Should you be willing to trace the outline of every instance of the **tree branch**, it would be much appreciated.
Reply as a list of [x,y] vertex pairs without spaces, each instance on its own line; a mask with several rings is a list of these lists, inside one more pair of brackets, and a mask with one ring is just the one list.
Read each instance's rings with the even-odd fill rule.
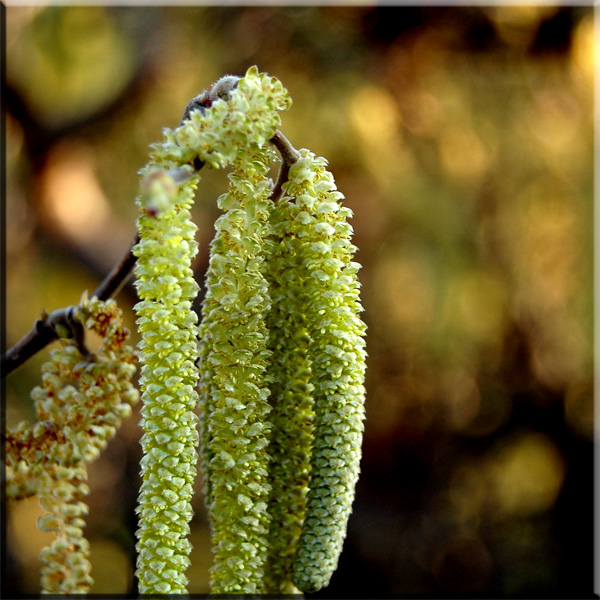
[[95,296],[104,301],[116,295],[127,280],[132,271],[137,258],[133,255],[133,248],[139,241],[139,234],[136,233],[127,252],[124,256],[119,264],[115,266],[93,293],[91,297]]
[[3,355],[0,364],[1,376],[3,378],[38,352],[45,348],[49,344],[58,338],[58,335],[54,329],[48,326],[44,319],[38,319],[34,324],[33,329]]
[[[80,324],[72,318],[74,306],[54,310],[51,314],[43,313],[41,318],[36,320],[30,332],[28,333],[2,356],[0,365],[1,377],[5,377],[38,352],[44,349],[47,345],[61,337],[75,339],[79,349],[84,357],[90,354],[85,345],[83,331]],[[104,301],[117,294],[132,272],[136,259],[132,251],[139,240],[137,233],[120,263],[114,267],[92,294],[91,298],[95,296]]]
[[277,182],[271,194],[270,199],[274,202],[278,201],[282,194],[283,185],[288,179],[290,167],[300,158],[300,154],[292,145],[282,132],[277,130],[269,142],[273,143],[280,153],[282,161]]

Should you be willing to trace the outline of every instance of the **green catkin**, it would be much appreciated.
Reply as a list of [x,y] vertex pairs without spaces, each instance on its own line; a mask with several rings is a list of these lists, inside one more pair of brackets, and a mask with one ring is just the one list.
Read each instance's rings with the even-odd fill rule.
[[191,220],[190,210],[197,181],[195,175],[177,183],[170,172],[149,166],[143,173],[139,203],[142,213],[138,220],[139,242],[133,250],[137,258],[135,269],[137,290],[140,301],[135,307],[141,339],[139,346],[141,367],[140,387],[143,401],[141,426],[144,432],[141,442],[144,453],[141,463],[142,482],[137,511],[139,516],[137,577],[141,594],[185,594],[191,545],[188,539],[190,521],[193,515],[191,504],[196,467],[198,438],[197,417],[194,411],[197,401],[196,387],[198,372],[195,362],[197,355],[197,317],[190,307],[198,289],[191,268],[191,260],[198,250],[194,237],[196,227]]
[[272,411],[270,417],[273,426],[269,452],[271,456],[270,475],[272,490],[268,508],[271,520],[268,538],[270,543],[266,575],[266,592],[289,594],[299,592],[290,580],[291,567],[304,516],[310,468],[310,450],[312,442],[312,425],[313,417],[311,372],[308,354],[310,340],[303,305],[303,282],[301,278],[299,239],[295,234],[297,207],[285,199],[275,205],[272,213],[273,241],[268,268],[272,307],[268,317],[270,336],[269,344],[273,357],[270,367]]
[[313,592],[327,585],[336,567],[345,536],[359,470],[364,415],[365,333],[366,327],[358,315],[362,310],[359,300],[358,264],[351,260],[356,249],[350,242],[352,227],[346,222],[352,212],[339,204],[344,195],[337,191],[331,174],[326,169],[326,161],[303,149],[301,157],[291,168],[284,191],[295,200],[298,212],[295,218],[301,225],[297,234],[302,242],[302,263],[304,271],[305,315],[311,340],[309,355],[311,360],[315,418],[309,487],[305,518],[293,566],[293,583],[304,592]]
[[207,447],[204,456],[208,493],[207,502],[212,525],[215,563],[211,570],[211,589],[213,593],[262,593],[269,521],[267,506],[270,489],[267,470],[269,461],[267,450],[270,425],[267,419],[270,410],[267,368],[271,357],[266,319],[270,306],[268,285],[265,275],[265,259],[270,232],[269,218],[272,204],[269,198],[271,190],[267,176],[268,164],[273,157],[271,148],[240,152],[234,163],[229,192],[219,198],[219,207],[225,211],[215,225],[217,233],[211,245],[211,254],[202,313],[202,392],[205,397],[202,438]]

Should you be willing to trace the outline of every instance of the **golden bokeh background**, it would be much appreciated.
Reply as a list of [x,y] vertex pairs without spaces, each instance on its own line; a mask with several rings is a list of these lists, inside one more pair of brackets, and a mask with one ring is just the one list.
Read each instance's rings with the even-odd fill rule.
[[[7,7],[6,150],[6,344],[12,346],[42,312],[77,303],[83,290],[92,291],[125,250],[135,231],[137,172],[147,161],[149,143],[160,139],[163,127],[176,127],[187,101],[224,73],[243,74],[252,63],[282,80],[295,100],[281,127],[294,144],[325,156],[352,210],[368,334],[367,416],[361,478],[340,567],[320,597],[589,596],[593,588],[593,388],[593,111],[594,33],[593,8],[548,6],[428,7],[327,6],[173,7]],[[92,547],[94,593],[134,594],[135,509],[140,455],[137,411],[91,470],[87,534]],[[37,531],[38,500],[7,504],[8,593],[38,593],[39,551],[50,535]],[[200,252],[194,269],[202,282],[219,194],[226,190],[225,174],[204,170],[195,211]],[[33,416],[29,390],[39,381],[43,353],[9,376],[5,387],[8,425]],[[189,592],[206,594],[211,556],[208,528],[198,485]],[[118,296],[132,330],[135,292],[131,284]]]

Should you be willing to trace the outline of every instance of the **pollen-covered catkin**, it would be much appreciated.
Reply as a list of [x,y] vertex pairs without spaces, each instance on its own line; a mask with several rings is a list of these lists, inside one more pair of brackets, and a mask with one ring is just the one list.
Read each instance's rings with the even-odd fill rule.
[[358,264],[351,260],[356,248],[349,240],[353,230],[347,221],[352,212],[340,204],[343,195],[337,191],[332,175],[326,169],[326,161],[305,150],[300,150],[301,158],[290,168],[289,181],[284,187],[285,193],[296,200],[297,212],[296,219],[301,225],[297,234],[301,241],[301,259],[304,271],[303,275],[305,315],[311,339],[309,353],[311,361],[315,416],[309,487],[305,518],[293,565],[293,583],[304,592],[313,592],[327,585],[338,562],[354,497],[354,491],[359,472],[364,414],[364,381],[366,358],[364,335],[366,328],[359,315],[362,309],[359,299]]
[[197,417],[194,411],[197,401],[197,316],[192,310],[192,301],[198,290],[191,267],[191,260],[198,250],[194,237],[196,227],[191,220],[190,209],[197,180],[196,176],[174,179],[170,172],[153,167],[144,171],[138,201],[142,211],[138,221],[140,241],[133,251],[137,258],[135,269],[137,290],[140,301],[135,307],[139,329],[142,337],[140,344],[143,436],[141,442],[144,452],[141,465],[142,482],[137,511],[139,515],[137,575],[141,594],[185,594],[187,583],[186,571],[191,547],[188,537],[192,512],[191,501],[196,468],[198,438]]
[[64,594],[87,594],[92,583],[88,541],[84,537],[85,518],[88,509],[83,499],[88,493],[86,464],[96,459],[116,432],[123,419],[131,414],[131,408],[138,400],[138,392],[130,381],[136,369],[133,349],[125,344],[129,334],[121,322],[121,313],[114,300],[103,302],[96,298],[88,299],[85,294],[74,312],[74,319],[99,335],[102,341],[94,356],[82,357],[75,343],[67,341],[65,347],[51,351],[50,360],[42,366],[42,383],[30,393],[36,409],[37,422],[32,425],[24,422],[6,432],[6,451],[7,497],[20,498],[38,493],[42,508],[48,511],[37,520],[40,530],[54,532],[56,536],[52,543],[41,551],[41,585],[43,593]]
[[219,198],[219,207],[225,211],[215,225],[217,232],[211,246],[211,254],[202,313],[201,346],[202,439],[204,444],[205,487],[213,535],[214,565],[211,569],[211,590],[215,593],[262,593],[267,545],[268,521],[267,502],[270,489],[267,472],[269,458],[267,452],[269,428],[269,390],[266,377],[270,356],[266,319],[270,306],[268,285],[265,275],[265,259],[270,230],[269,217],[272,204],[269,199],[271,190],[267,176],[268,164],[272,158],[270,148],[255,148],[252,153],[241,151],[230,175],[230,191]]
[[269,328],[269,345],[273,358],[269,367],[272,411],[269,418],[273,425],[269,449],[271,458],[269,469],[272,490],[268,508],[271,518],[269,532],[269,550],[265,584],[267,593],[291,594],[299,592],[291,581],[291,568],[304,516],[309,479],[313,423],[311,368],[308,354],[310,341],[304,306],[301,255],[301,241],[296,234],[298,223],[295,219],[297,207],[286,199],[282,199],[274,206],[271,217],[273,239],[268,264],[268,275],[272,305],[267,321]]

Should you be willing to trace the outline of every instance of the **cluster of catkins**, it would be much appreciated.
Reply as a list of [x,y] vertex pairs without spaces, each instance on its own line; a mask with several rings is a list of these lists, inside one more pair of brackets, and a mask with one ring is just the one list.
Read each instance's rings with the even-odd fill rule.
[[[298,153],[276,198],[267,172],[277,155],[270,141],[280,123],[278,111],[288,108],[291,100],[279,81],[252,68],[240,80],[229,78],[204,95],[185,113],[181,127],[165,132],[165,142],[154,146],[151,163],[143,170],[136,271],[140,302],[136,307],[142,339],[140,348],[144,439],[143,485],[140,493],[137,572],[141,593],[184,593],[189,551],[188,536],[195,451],[200,443],[206,502],[211,523],[215,562],[211,570],[212,593],[287,593],[316,591],[328,583],[341,551],[358,475],[364,415],[365,326],[360,317],[359,287],[349,217],[325,160],[304,149]],[[197,167],[203,164],[213,167],[232,166],[229,190],[217,200],[223,213],[215,225],[200,326],[190,306],[198,288],[192,278],[191,261],[196,251],[189,211],[198,179]],[[200,406],[198,441],[194,403]]]
[[41,587],[44,592],[56,594],[87,593],[92,585],[89,543],[83,533],[88,508],[82,499],[90,492],[87,483],[87,464],[95,460],[113,437],[123,420],[130,415],[139,395],[131,380],[136,369],[133,349],[126,344],[129,333],[122,323],[121,313],[113,299],[103,303],[95,297],[90,299],[85,296],[73,312],[73,320],[100,336],[101,344],[94,354],[83,358],[74,341],[64,340],[65,346],[52,351],[50,358],[42,367],[42,384],[34,388],[31,394],[36,410],[37,421],[32,424],[24,422],[6,432],[7,498],[21,499],[38,493],[44,513],[37,522],[41,530],[56,533],[53,542],[41,551]]

